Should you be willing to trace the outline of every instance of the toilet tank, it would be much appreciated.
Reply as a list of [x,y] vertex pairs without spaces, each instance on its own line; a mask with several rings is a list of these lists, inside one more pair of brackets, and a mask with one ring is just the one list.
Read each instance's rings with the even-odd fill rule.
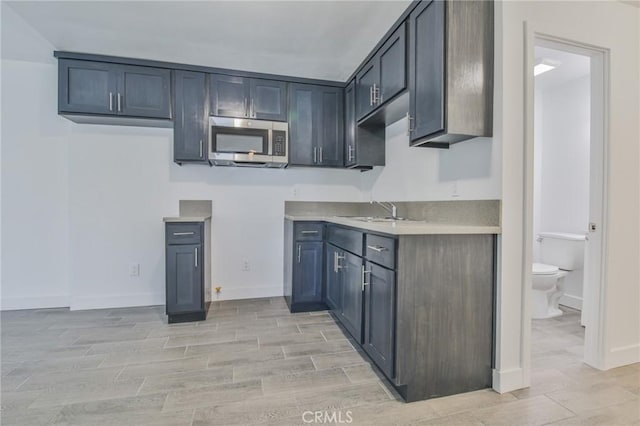
[[571,270],[583,268],[586,238],[585,234],[558,233],[554,232],[544,232],[539,234],[540,244],[540,252],[541,262],[547,264],[556,266],[564,270]]

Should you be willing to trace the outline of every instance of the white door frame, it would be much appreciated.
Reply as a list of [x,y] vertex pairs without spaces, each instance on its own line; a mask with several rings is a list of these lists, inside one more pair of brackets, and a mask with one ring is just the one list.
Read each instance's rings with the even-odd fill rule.
[[534,85],[535,45],[539,44],[591,57],[591,104],[590,213],[589,220],[596,223],[598,227],[596,231],[589,234],[589,256],[591,261],[586,262],[583,310],[587,306],[584,362],[598,369],[605,369],[605,336],[606,264],[607,229],[608,217],[608,162],[609,96],[610,92],[609,69],[609,49],[574,41],[535,31],[529,22],[524,22],[525,43],[524,50],[524,154],[523,158],[524,182],[523,218],[522,325],[521,351],[524,384],[530,383],[531,358],[531,315],[530,311],[532,274],[531,268],[534,242],[533,226],[534,160]]

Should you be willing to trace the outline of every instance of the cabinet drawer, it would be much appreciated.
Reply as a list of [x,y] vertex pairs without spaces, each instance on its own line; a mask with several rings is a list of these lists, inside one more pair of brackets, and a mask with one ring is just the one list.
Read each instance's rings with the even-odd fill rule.
[[395,239],[371,234],[366,234],[365,255],[366,259],[372,262],[391,269],[395,269]]
[[312,222],[296,222],[295,227],[295,241],[323,241],[323,232],[324,226],[322,223]]
[[201,242],[202,234],[202,223],[194,222],[186,222],[184,223],[170,223],[166,225],[166,244],[170,245],[183,244],[197,244]]
[[327,231],[327,239],[329,243],[360,256],[362,256],[363,233],[359,231],[354,230],[337,226],[328,226]]

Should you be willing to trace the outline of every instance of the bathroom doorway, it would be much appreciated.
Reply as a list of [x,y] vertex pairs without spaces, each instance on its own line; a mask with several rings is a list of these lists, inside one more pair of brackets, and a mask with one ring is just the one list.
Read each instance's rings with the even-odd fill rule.
[[601,304],[604,283],[603,250],[606,221],[606,100],[608,51],[544,35],[530,33],[527,56],[527,97],[525,166],[527,170],[526,207],[525,257],[529,269],[526,273],[524,297],[526,317],[531,318],[528,342],[522,343],[530,358],[528,364],[533,373],[555,369],[579,368],[583,363],[603,369],[603,314]]

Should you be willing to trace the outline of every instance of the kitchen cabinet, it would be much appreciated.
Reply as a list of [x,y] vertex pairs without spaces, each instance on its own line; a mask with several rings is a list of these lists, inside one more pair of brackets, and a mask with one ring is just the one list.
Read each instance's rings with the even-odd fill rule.
[[291,312],[300,312],[327,309],[324,299],[324,224],[320,222],[296,222],[285,219],[285,261],[284,274],[285,280],[284,291],[286,300]]
[[492,137],[493,77],[493,2],[421,1],[409,16],[409,95],[409,124],[410,142],[412,146],[448,147],[452,143],[480,136]]
[[398,28],[385,42],[375,56],[368,61],[356,76],[356,87],[357,101],[356,105],[357,119],[361,120],[382,105],[406,89],[406,24],[402,23]]
[[210,292],[207,287],[210,273],[208,254],[208,239],[205,235],[209,228],[208,222],[170,222],[165,224],[166,258],[166,311],[169,323],[205,320],[210,298]]
[[208,164],[208,109],[206,75],[203,73],[177,70],[173,74],[175,103],[174,108],[175,112],[174,129],[174,161],[179,164],[186,163],[201,163]]
[[249,118],[274,121],[287,121],[287,83],[282,81],[260,79],[216,74],[210,74],[211,114],[217,116],[240,118]]
[[344,135],[343,94],[340,88],[302,84],[291,84],[289,88],[290,164],[305,166],[326,166],[337,167],[343,165],[344,145]]
[[362,343],[362,338],[363,330],[362,326],[363,320],[363,282],[364,270],[363,261],[361,257],[348,252],[344,252],[344,263],[342,269],[342,285],[343,289],[342,294],[342,309],[340,313],[339,318],[342,324],[359,344]]
[[347,86],[344,91],[345,143],[344,159],[345,167],[364,170],[370,169],[374,166],[385,166],[385,142],[384,131],[380,132],[373,132],[368,128],[358,126],[356,120],[356,101],[355,78]]
[[170,69],[76,60],[60,59],[59,64],[59,79],[58,108],[60,114],[85,114],[171,120],[171,106]]
[[325,250],[325,301],[330,310],[339,315],[342,309],[342,274],[341,270],[343,266],[343,262],[344,256],[339,248],[327,242]]
[[365,265],[364,306],[364,331],[363,348],[385,375],[390,378],[394,378],[395,346],[395,330],[396,306],[395,271],[375,264],[368,260]]

